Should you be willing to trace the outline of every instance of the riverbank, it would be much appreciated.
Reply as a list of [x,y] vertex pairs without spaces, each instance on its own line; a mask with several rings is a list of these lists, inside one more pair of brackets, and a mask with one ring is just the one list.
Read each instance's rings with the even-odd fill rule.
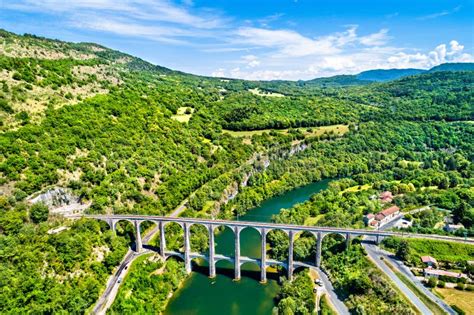
[[[265,285],[258,281],[260,268],[256,265],[247,263],[242,265],[242,277],[240,281],[233,281],[233,264],[221,261],[217,264],[218,272],[216,278],[210,280],[206,273],[193,272],[186,280],[182,288],[175,292],[166,309],[164,314],[179,314],[190,313],[199,315],[204,314],[270,314],[276,305],[275,300],[280,290],[280,286],[278,282],[278,276],[270,277]],[[288,208],[309,199],[311,195],[328,187],[330,180],[323,180],[290,191],[262,202],[260,206],[248,211],[245,215],[239,216],[239,220],[266,222],[270,221],[273,215],[279,212],[281,208]],[[259,233],[251,229],[245,229],[240,233],[241,249],[241,255],[260,259],[261,245]],[[216,254],[232,254],[234,250],[234,236],[232,231],[226,229],[216,236]]]

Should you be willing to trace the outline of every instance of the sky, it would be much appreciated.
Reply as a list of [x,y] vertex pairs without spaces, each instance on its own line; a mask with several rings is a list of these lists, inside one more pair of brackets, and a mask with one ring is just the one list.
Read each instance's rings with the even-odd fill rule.
[[133,0],[0,0],[0,28],[20,34],[27,33],[74,42],[93,42],[134,55],[158,65],[195,74],[258,80],[288,79],[293,80],[308,79],[343,74],[355,74],[368,69],[413,68],[427,69],[444,62],[474,62],[474,0],[380,0],[376,1],[358,0],[333,0],[329,1],[307,0]]

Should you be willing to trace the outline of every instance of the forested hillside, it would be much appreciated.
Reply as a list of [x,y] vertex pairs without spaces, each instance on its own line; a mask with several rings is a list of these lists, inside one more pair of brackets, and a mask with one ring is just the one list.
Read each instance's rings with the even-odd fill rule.
[[[133,241],[131,230],[123,226],[115,236],[98,223],[85,220],[72,222],[30,204],[27,197],[53,187],[68,188],[90,206],[88,213],[134,213],[167,215],[185,200],[186,216],[231,218],[248,210],[270,197],[299,186],[325,178],[336,179],[329,189],[313,196],[308,202],[282,212],[274,220],[302,224],[363,227],[363,215],[381,210],[369,197],[387,189],[400,192],[394,202],[403,208],[434,204],[452,212],[455,221],[464,224],[468,233],[473,234],[474,140],[474,71],[451,72],[439,71],[382,83],[354,83],[352,76],[340,77],[337,81],[261,82],[195,76],[152,65],[140,59],[91,43],[69,43],[0,31],[0,280],[0,312],[15,314],[29,311],[39,313],[67,312],[82,313],[91,307],[104,287],[107,276]],[[365,256],[357,247],[343,254],[335,244],[326,265],[343,292],[358,279],[366,285],[346,302],[353,309],[358,303],[375,312],[396,312],[404,307],[396,291],[380,283],[379,275],[366,266],[351,276],[341,269],[342,263],[353,262],[355,266],[364,266]],[[315,254],[304,250],[312,241],[302,237],[294,251],[308,259]],[[419,223],[413,231],[433,232],[429,223]],[[121,294],[114,311],[123,311],[126,304]],[[204,237],[194,240],[202,252],[207,248]],[[275,236],[273,242],[284,251],[284,241]],[[155,310],[161,310],[166,296],[161,296]],[[374,307],[368,302],[376,296],[382,301]],[[47,234],[52,228],[67,228],[57,234]],[[181,265],[169,265],[170,273],[180,269]],[[170,275],[156,276],[156,281],[166,281]],[[166,295],[178,286],[174,284],[165,291]],[[162,268],[162,263],[154,262],[151,267]],[[390,298],[383,299],[384,292],[390,292]],[[134,299],[138,305],[147,299]],[[352,191],[358,185],[367,188]]]

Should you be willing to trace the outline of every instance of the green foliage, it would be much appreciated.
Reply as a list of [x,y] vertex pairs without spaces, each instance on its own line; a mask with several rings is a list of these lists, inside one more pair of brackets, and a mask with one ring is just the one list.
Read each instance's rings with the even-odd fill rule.
[[[0,196],[0,248],[10,249],[0,252],[0,311],[4,313],[84,313],[95,301],[113,267],[117,265],[133,237],[132,226],[118,224],[118,236],[113,236],[96,222],[82,220],[73,224],[70,230],[51,235],[46,232],[55,226],[51,221],[33,225],[28,222],[28,208],[19,201],[50,185],[67,185],[85,200],[92,201],[91,213],[103,212],[166,215],[187,198],[185,215],[227,218],[244,213],[264,200],[299,186],[327,178],[337,178],[328,189],[315,195],[307,202],[281,212],[273,220],[284,223],[363,227],[363,215],[381,210],[381,205],[370,197],[386,189],[398,194],[394,202],[401,207],[409,209],[430,204],[451,211],[454,221],[465,225],[467,233],[473,234],[474,215],[473,166],[474,141],[472,72],[436,72],[389,82],[366,85],[352,76],[309,82],[255,82],[197,77],[152,65],[140,59],[90,43],[72,44],[29,35],[21,36],[0,30],[0,37],[7,43],[16,42],[32,51],[38,48],[65,58],[53,59],[0,56],[0,69],[12,74],[14,82],[3,82],[0,98],[0,117],[2,132],[0,136],[0,183],[9,193]],[[343,252],[344,243],[329,235],[324,241],[325,265],[353,313],[410,313],[409,307],[364,256],[363,250],[356,245]],[[181,264],[169,261],[162,275],[153,274],[162,262],[141,259],[125,282],[111,311],[118,313],[157,313],[162,311],[167,297],[184,277]],[[307,276],[299,273],[293,283],[284,282],[278,308],[283,313],[309,313],[315,305]],[[410,241],[407,246],[396,246],[400,256],[412,260],[429,249],[436,259],[457,260],[473,256],[469,249],[429,244],[419,245]],[[36,86],[49,90],[47,110],[40,113],[41,119],[14,106],[30,102]],[[277,133],[277,129],[333,125],[341,123],[350,124],[350,130],[343,138],[330,133],[309,137],[300,128]],[[412,216],[414,226],[411,231],[433,233],[441,214],[433,211]],[[272,258],[286,259],[289,238],[277,231],[268,235]],[[302,235],[295,243],[295,255],[302,260],[314,260],[314,237]],[[90,84],[109,94],[77,98],[81,103],[65,107],[74,97],[70,91]],[[208,233],[198,226],[192,229],[191,244],[194,251],[206,251]],[[275,129],[244,140],[222,133],[223,128],[241,130]],[[179,250],[182,246],[182,229],[167,225],[168,248]],[[170,117],[181,107],[194,108],[189,124],[178,123]],[[115,84],[99,78],[99,74],[78,75],[77,67],[100,67]],[[280,97],[254,95],[249,89],[284,94]],[[43,222],[46,212],[30,213],[31,221]],[[99,262],[93,253],[103,247],[110,249]],[[14,130],[2,122],[8,116],[16,123]],[[351,190],[356,185],[368,185],[369,189]]]
[[404,256],[404,261],[420,266],[422,266],[420,257],[427,255],[431,256],[438,260],[438,262],[449,262],[453,263],[458,262],[469,261],[474,259],[474,246],[470,244],[453,242],[432,240],[416,239],[409,239],[403,240],[399,238],[391,237],[392,238],[387,238],[382,241],[383,246],[393,251],[398,251],[402,243],[407,245],[403,245],[403,247],[408,248],[408,255]]
[[[20,224],[24,218],[12,215],[21,211],[9,210],[7,218],[2,212],[0,223],[2,230],[9,232],[5,235],[0,233],[0,248],[9,249],[0,251],[0,306],[2,313],[12,314],[29,313],[84,313],[97,299],[114,265],[107,265],[100,261],[94,251],[106,247],[111,252],[103,251],[106,261],[111,254],[122,258],[127,249],[125,239],[112,236],[112,232],[102,230],[99,222],[90,220],[80,220],[73,223],[68,231],[63,231],[57,234],[48,234],[47,230],[56,226],[49,225],[44,223],[38,225]],[[10,228],[14,224],[18,224],[16,229]],[[67,222],[57,222],[63,224]]]
[[125,278],[116,298],[110,310],[110,314],[139,313],[148,314],[152,313],[157,314],[164,311],[169,294],[175,291],[186,276],[183,263],[170,259],[165,263],[160,260],[159,256],[155,255],[146,255],[139,258],[132,264],[129,275]]
[[315,296],[313,292],[314,283],[306,270],[295,275],[292,282],[284,279],[282,283],[282,287],[278,297],[279,300],[278,307],[279,314],[311,314],[315,306]]
[[359,313],[363,310],[367,314],[385,314],[389,313],[404,314],[413,314],[412,310],[405,301],[401,299],[399,295],[376,267],[365,257],[361,246],[353,244],[348,250],[343,250],[336,252],[328,251],[330,250],[323,251],[324,256],[322,261],[325,269],[329,272],[330,278],[339,294],[345,301],[351,312]]
[[49,210],[48,206],[42,203],[35,203],[30,209],[30,218],[33,223],[40,223],[45,221],[48,219],[49,211]]
[[438,279],[434,277],[430,277],[427,282],[427,286],[431,288],[435,288],[436,287],[438,283]]

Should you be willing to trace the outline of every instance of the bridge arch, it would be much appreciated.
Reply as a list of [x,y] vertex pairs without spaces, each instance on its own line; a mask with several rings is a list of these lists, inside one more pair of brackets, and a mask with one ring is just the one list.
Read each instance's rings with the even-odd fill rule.
[[322,236],[322,256],[326,258],[327,258],[329,252],[341,252],[345,250],[346,248],[346,235],[342,233],[333,233],[329,232],[331,233],[327,233]]
[[231,226],[227,225],[213,225],[212,230],[213,228],[215,239],[215,254],[216,256],[215,261],[217,262],[218,256],[223,256],[234,257],[235,251],[235,233]]
[[[261,258],[262,234],[260,229],[255,227],[244,227],[240,232],[240,244],[241,246],[240,255],[252,258],[257,259]],[[255,246],[242,246],[249,243]]]
[[165,252],[172,251],[183,253],[184,251],[184,230],[183,225],[177,222],[164,222],[163,227],[165,234],[165,249],[164,247]]
[[209,231],[207,226],[203,224],[198,223],[194,223],[189,225],[190,240],[190,244],[191,252],[196,253],[207,254],[209,247]]
[[179,261],[184,262],[184,254],[177,252],[169,252],[166,254],[165,261],[166,261],[170,259],[174,259]]
[[270,248],[266,252],[268,257],[278,260],[285,261],[288,259],[288,255],[290,240],[288,231],[282,229],[276,228],[278,229],[273,229],[269,230],[266,234],[266,240],[267,248]]
[[310,263],[313,264],[316,258],[317,244],[317,236],[310,232],[306,231],[296,233],[294,244],[293,256],[295,263],[298,262]]

